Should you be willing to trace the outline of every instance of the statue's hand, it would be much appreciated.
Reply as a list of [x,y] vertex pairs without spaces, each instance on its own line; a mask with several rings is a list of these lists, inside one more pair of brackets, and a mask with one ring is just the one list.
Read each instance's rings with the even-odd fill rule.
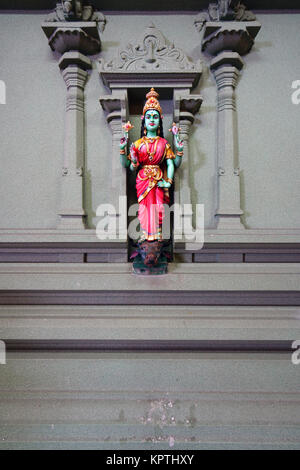
[[120,150],[124,150],[126,148],[128,141],[128,134],[125,134],[120,140]]
[[122,127],[124,130],[124,135],[120,140],[120,150],[124,150],[127,145],[129,138],[129,131],[134,127],[129,121],[122,126]]
[[176,151],[182,152],[184,148],[184,144],[183,140],[181,140],[178,134],[175,137],[174,141],[176,149],[178,150]]
[[182,139],[180,137],[179,133],[181,129],[174,121],[172,125],[172,127],[168,130],[173,133],[175,146],[177,150],[177,151],[182,152],[184,147],[184,143]]
[[163,179],[158,182],[158,187],[163,188],[169,188],[171,187],[171,183],[167,182]]

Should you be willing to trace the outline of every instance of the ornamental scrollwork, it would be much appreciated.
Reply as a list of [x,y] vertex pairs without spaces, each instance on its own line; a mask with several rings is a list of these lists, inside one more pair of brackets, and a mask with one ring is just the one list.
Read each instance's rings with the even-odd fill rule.
[[138,71],[142,72],[155,71],[169,71],[173,72],[192,71],[196,70],[198,67],[181,49],[176,47],[166,39],[162,33],[152,24],[146,29],[142,38],[135,44],[128,44],[126,49],[119,51],[117,58],[105,63],[100,60],[100,67],[102,72],[123,72]]

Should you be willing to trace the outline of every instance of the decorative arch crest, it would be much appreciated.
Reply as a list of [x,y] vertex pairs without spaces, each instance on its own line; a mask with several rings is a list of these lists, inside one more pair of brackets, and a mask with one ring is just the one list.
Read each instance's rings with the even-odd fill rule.
[[199,70],[200,63],[195,63],[179,48],[167,40],[160,30],[157,29],[154,24],[150,24],[146,29],[143,35],[136,44],[129,43],[125,49],[120,50],[117,57],[106,63],[100,60],[100,67],[102,72],[141,72],[143,73],[151,71],[164,72],[170,72],[195,71]]

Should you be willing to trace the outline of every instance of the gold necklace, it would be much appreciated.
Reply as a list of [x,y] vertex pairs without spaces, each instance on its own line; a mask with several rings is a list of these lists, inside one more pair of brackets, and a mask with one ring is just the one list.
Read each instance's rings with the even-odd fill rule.
[[[152,161],[154,156],[156,153],[158,143],[159,139],[158,136],[154,138],[149,138],[147,137],[144,141],[145,143],[148,155],[150,161]],[[149,139],[150,143],[154,143],[155,140],[155,143],[153,152],[150,152],[149,145],[148,146],[148,141],[146,139]]]

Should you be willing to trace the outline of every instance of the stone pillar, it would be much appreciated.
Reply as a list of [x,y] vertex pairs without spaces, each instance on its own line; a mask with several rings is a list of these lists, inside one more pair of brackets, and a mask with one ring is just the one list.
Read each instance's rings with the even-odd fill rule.
[[217,179],[218,204],[215,215],[217,220],[217,229],[244,229],[241,219],[242,213],[240,195],[240,178],[239,161],[237,115],[235,96],[235,90],[239,76],[244,64],[240,57],[249,53],[254,43],[255,38],[261,27],[252,12],[246,10],[239,5],[232,10],[230,17],[233,21],[228,21],[228,14],[223,21],[215,20],[222,17],[222,11],[215,11],[212,3],[207,12],[201,13],[195,20],[196,27],[200,31],[204,28],[202,43],[202,49],[204,53],[210,60],[210,68],[215,79],[217,87]]
[[243,213],[240,206],[240,178],[238,158],[238,137],[235,94],[235,90],[240,71],[243,66],[243,62],[238,53],[230,52],[223,52],[211,61],[211,69],[215,78],[217,86],[217,147],[218,169],[218,205],[216,213],[218,228],[229,228],[244,229],[240,218]]
[[[112,134],[111,167],[111,187],[110,200],[117,212],[107,215],[110,217],[116,218],[116,222],[108,225],[117,228],[117,240],[121,242],[127,242],[127,202],[125,206],[125,199],[127,195],[126,187],[127,181],[127,177],[126,169],[121,166],[120,161],[120,140],[123,135],[122,124],[128,120],[128,102],[127,89],[122,90],[114,90],[112,95],[107,95],[100,97],[100,103],[106,114],[106,118]],[[123,202],[120,205],[120,196]]]
[[85,220],[86,214],[83,207],[83,183],[85,163],[84,126],[84,90],[88,75],[87,70],[92,68],[91,61],[82,54],[75,52],[66,52],[62,57],[59,63],[67,88],[64,152],[64,156],[62,174],[62,185],[60,206],[59,213],[60,217],[59,228],[81,229],[85,229]]
[[[189,225],[192,229],[193,223],[192,219],[193,211],[187,211],[183,212],[184,205],[192,206],[191,185],[190,173],[192,167],[189,156],[189,139],[191,128],[195,119],[195,115],[200,109],[203,100],[201,95],[192,95],[188,93],[184,97],[180,94],[174,93],[177,100],[175,98],[174,121],[179,123],[180,131],[180,135],[184,142],[184,154],[180,168],[175,172],[175,187],[174,202],[180,206],[179,215],[176,211],[176,207],[175,206],[174,223],[174,237],[175,241],[180,242],[184,241],[184,235],[182,232],[182,228],[184,225],[184,218],[187,217],[191,219]],[[180,221],[179,225],[176,224]],[[178,100],[178,106],[176,103]]]
[[101,49],[99,30],[104,29],[106,18],[99,12],[95,12],[93,7],[84,5],[79,9],[66,11],[61,3],[58,3],[54,12],[49,15],[42,27],[47,37],[50,48],[55,52],[62,55],[59,66],[67,87],[64,152],[62,173],[60,206],[58,211],[59,217],[58,228],[65,229],[85,229],[84,190],[85,148],[84,136],[85,132],[84,109],[84,90],[88,75],[88,70],[92,69],[92,62],[85,56],[99,53]]

